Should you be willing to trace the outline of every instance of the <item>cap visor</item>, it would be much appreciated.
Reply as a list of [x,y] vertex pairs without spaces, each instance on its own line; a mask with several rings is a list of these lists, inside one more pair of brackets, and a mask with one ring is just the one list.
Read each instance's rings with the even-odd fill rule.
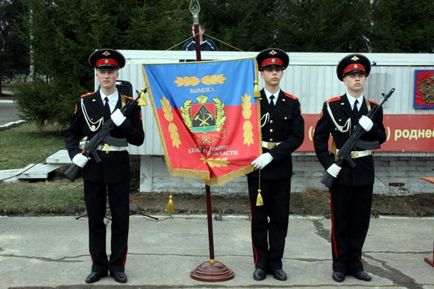
[[343,75],[345,76],[350,75],[358,73],[360,73],[364,75],[366,75],[366,71],[359,69],[352,69],[354,70],[349,71]]
[[109,65],[102,65],[95,68],[98,70],[117,70],[118,68],[117,66]]

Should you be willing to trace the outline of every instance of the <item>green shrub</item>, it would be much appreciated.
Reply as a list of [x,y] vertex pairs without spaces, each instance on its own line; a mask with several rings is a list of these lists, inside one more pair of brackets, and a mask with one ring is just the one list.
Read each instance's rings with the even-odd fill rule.
[[41,129],[48,125],[54,124],[63,128],[68,124],[71,118],[75,99],[78,94],[74,97],[70,93],[66,94],[65,93],[66,88],[64,87],[40,80],[29,81],[17,80],[12,85],[12,89],[16,97],[19,110],[23,119],[36,125],[40,129]]

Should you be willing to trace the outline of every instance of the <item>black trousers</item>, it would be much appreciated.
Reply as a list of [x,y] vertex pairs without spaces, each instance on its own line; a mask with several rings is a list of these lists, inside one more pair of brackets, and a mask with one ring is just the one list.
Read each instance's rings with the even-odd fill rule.
[[256,206],[256,202],[259,179],[256,177],[248,177],[248,185],[251,210],[251,231],[252,237],[253,255],[256,268],[260,268],[265,270],[282,269],[282,258],[284,253],[285,239],[287,234],[290,198],[291,179],[271,180],[261,179],[261,193],[264,202],[264,206]]
[[332,187],[330,197],[332,229],[331,237],[333,264],[333,270],[345,273],[353,273],[364,269],[361,259],[362,253],[362,248],[368,231],[370,219],[373,189],[373,185],[363,186],[348,186],[335,183]]
[[[129,222],[129,182],[112,184],[99,183],[84,181],[84,188],[85,202],[88,216],[89,238],[89,249],[92,260],[92,266],[91,270],[97,272],[117,272],[124,272],[127,253]],[[104,222],[106,211],[106,206],[107,194],[111,213],[111,254],[109,259],[106,252],[106,226]]]

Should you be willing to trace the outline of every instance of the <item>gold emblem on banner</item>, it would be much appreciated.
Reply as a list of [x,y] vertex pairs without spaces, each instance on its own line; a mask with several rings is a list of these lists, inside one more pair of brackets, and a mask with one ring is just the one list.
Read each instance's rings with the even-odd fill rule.
[[217,74],[215,75],[207,75],[201,78],[199,78],[195,76],[190,76],[176,77],[175,81],[174,82],[178,87],[189,86],[196,86],[201,83],[205,85],[210,85],[223,84],[226,79],[226,77],[222,74]]
[[201,157],[201,161],[204,163],[208,164],[211,167],[227,167],[229,163],[228,158],[206,158],[206,157],[202,155]]
[[242,103],[242,113],[243,117],[245,120],[243,126],[243,143],[249,146],[254,143],[253,138],[253,126],[250,120],[252,113],[251,106],[251,98],[249,95],[245,94],[245,95],[241,97]]
[[[206,95],[201,95],[196,98],[198,103],[196,104],[192,104],[192,100],[186,100],[180,108],[182,113],[181,115],[186,125],[190,130],[192,132],[202,132],[204,133],[214,131],[220,131],[225,123],[226,117],[224,111],[224,103],[218,98],[213,98],[212,102],[207,102],[208,98]],[[192,106],[197,106],[197,109],[193,112]]]
[[176,125],[172,122],[173,120],[173,115],[172,108],[168,99],[164,97],[159,101],[161,102],[164,115],[165,119],[169,122],[168,129],[172,142],[172,146],[176,147],[177,149],[181,145],[181,141],[179,135],[178,129]]

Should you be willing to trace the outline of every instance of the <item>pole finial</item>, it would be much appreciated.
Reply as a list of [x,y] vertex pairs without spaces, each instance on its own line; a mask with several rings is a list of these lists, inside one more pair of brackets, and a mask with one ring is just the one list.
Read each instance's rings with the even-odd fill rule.
[[191,0],[190,3],[189,9],[193,17],[193,24],[199,24],[199,19],[200,5],[199,0]]

